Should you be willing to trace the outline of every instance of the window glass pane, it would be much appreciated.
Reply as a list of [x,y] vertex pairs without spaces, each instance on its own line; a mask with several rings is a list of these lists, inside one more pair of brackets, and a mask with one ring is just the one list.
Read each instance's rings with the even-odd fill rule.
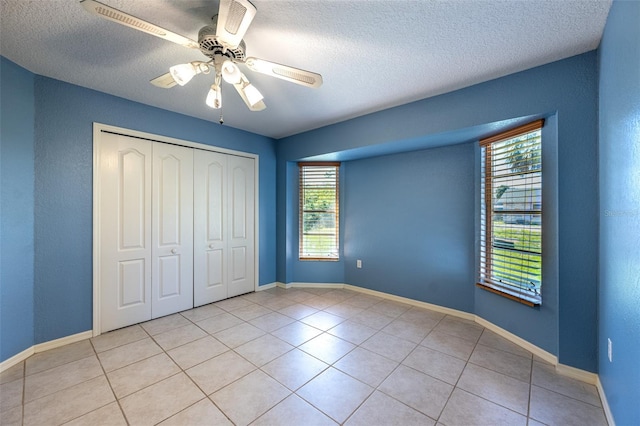
[[482,147],[482,177],[481,194],[482,198],[481,219],[481,259],[480,282],[503,291],[529,299],[540,300],[542,276],[542,180],[541,129],[535,130],[506,139],[493,142]]
[[299,255],[300,259],[328,260],[338,260],[339,241],[338,237],[339,229],[338,219],[339,215],[338,200],[338,178],[339,164],[325,165],[308,165],[300,164],[300,240]]

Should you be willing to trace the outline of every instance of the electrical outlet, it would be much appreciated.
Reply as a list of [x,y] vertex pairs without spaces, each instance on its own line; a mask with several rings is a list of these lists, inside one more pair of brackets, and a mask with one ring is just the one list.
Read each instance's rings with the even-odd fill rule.
[[356,263],[356,265],[358,269],[362,268],[362,260],[358,259]]
[[610,338],[608,338],[608,358],[609,362],[612,362],[612,342]]

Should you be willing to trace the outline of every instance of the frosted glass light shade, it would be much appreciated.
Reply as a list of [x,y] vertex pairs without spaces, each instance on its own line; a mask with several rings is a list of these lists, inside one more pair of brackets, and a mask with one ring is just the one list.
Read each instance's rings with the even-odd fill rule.
[[222,71],[222,76],[227,83],[232,84],[238,84],[241,80],[242,74],[236,64],[231,61],[227,60],[223,63],[221,73]]
[[250,105],[253,106],[259,102],[264,98],[262,94],[251,84],[248,84],[242,89]]
[[198,72],[198,70],[195,65],[191,63],[177,65],[170,67],[170,73],[174,79],[179,85],[183,86],[189,82]]
[[217,109],[221,108],[222,103],[221,96],[221,87],[214,84],[211,87],[209,91],[205,101],[208,106],[212,108]]

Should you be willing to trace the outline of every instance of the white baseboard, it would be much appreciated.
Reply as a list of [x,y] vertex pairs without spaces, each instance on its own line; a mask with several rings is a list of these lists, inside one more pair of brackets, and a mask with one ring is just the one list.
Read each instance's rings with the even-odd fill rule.
[[559,364],[556,356],[508,331],[474,314],[475,322],[506,339],[539,357],[545,361],[555,366]]
[[46,342],[40,344],[34,345],[34,349],[35,353],[41,352],[84,340],[93,337],[93,333],[91,329],[87,331],[83,332],[61,338]]
[[262,291],[270,289],[276,287],[277,285],[281,283],[275,282],[272,283],[258,286],[256,289],[256,291]]
[[475,315],[465,312],[420,301],[417,300],[394,295],[378,291],[364,288],[347,284],[345,284],[343,288],[363,293],[406,304],[417,307],[429,309],[438,312],[473,321],[475,317]]
[[345,284],[337,283],[318,283],[296,282],[292,282],[286,284],[278,283],[282,284],[283,288],[325,288],[340,289],[345,288]]
[[294,288],[324,288],[345,289],[371,295],[389,300],[407,304],[418,307],[424,308],[465,319],[474,320],[475,316],[465,312],[420,301],[374,290],[342,283],[317,283],[293,282],[285,284],[278,281],[277,286],[285,289]]
[[0,373],[5,371],[23,361],[35,353],[33,345],[30,347],[0,363]]
[[389,300],[407,304],[413,306],[429,309],[438,312],[473,321],[475,317],[475,315],[461,311],[408,298],[361,287],[340,283],[319,283],[293,282],[285,284],[278,281],[277,286],[285,289],[294,288],[324,288],[345,289],[375,296]]
[[[508,331],[476,315],[465,312],[420,301],[347,284],[335,283],[317,283],[295,282],[288,283],[275,282],[265,285],[259,286],[257,291],[262,291],[277,287],[288,289],[293,288],[326,288],[345,289],[375,296],[413,306],[429,309],[438,312],[473,321],[492,331],[555,366],[558,373],[596,386],[600,395],[607,420],[610,426],[615,426],[607,400],[598,375],[593,373],[558,363],[557,357]],[[80,333],[35,345],[0,363],[0,373],[23,361],[35,353],[41,352],[93,337],[93,332],[90,330]]]
[[0,363],[0,373],[27,359],[27,358],[36,353],[42,352],[69,344],[77,342],[93,337],[93,331],[87,331],[68,336],[43,343],[37,344]]
[[[553,365],[558,373],[563,375],[586,383],[595,385],[600,382],[597,374],[558,363],[558,360],[556,356],[508,331],[476,315],[465,312],[420,301],[364,288],[351,285],[345,284],[343,288],[363,293],[374,295],[383,298],[443,313],[464,319],[474,321],[486,328]],[[599,391],[604,401],[604,391],[600,386]]]
[[600,396],[601,401],[606,418],[609,426],[615,426],[615,421],[609,405],[601,381],[598,375],[596,378],[596,387]]
[[[476,315],[454,309],[432,304],[361,287],[355,286],[348,284],[324,283],[308,283],[294,282],[286,284],[277,281],[277,286],[286,289],[294,287],[299,288],[342,288],[379,297],[390,300],[432,310],[438,312],[473,321],[528,351],[554,366],[557,372],[565,376],[579,380],[583,382],[595,385],[599,382],[597,374],[586,371],[558,363],[558,357],[539,347],[500,327]],[[604,399],[604,392],[600,386],[599,390]]]
[[566,365],[562,364],[556,364],[556,371],[560,374],[589,384],[596,385],[598,381],[598,375],[590,372]]

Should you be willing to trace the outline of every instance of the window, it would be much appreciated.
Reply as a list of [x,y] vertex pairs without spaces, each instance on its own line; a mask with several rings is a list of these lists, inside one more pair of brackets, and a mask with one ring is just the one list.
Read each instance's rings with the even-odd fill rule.
[[542,154],[541,131],[544,121],[540,120],[480,141],[482,157],[481,198],[481,240],[479,282],[477,286],[532,306],[541,304],[542,266]]
[[300,202],[299,215],[299,259],[304,260],[339,260],[339,169],[340,163],[299,163],[299,198]]

